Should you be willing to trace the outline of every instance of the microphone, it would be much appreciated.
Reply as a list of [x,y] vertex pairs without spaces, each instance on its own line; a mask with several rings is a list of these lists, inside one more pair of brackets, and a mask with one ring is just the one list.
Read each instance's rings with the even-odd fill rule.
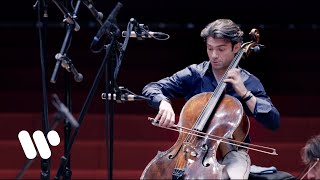
[[83,79],[83,75],[77,71],[77,70],[71,62],[71,60],[66,56],[64,56],[59,53],[57,54],[56,54],[55,58],[59,61],[61,61],[61,66],[67,70],[68,72],[72,72],[74,75],[74,80],[77,82],[81,82]]
[[99,21],[100,23],[103,18],[103,13],[100,12],[96,10],[94,6],[93,7],[93,3],[92,0],[82,0],[82,1],[92,14],[97,20],[101,20]]
[[[140,33],[135,33],[137,32],[132,31],[129,36],[129,37],[134,38],[154,38],[152,37],[159,38],[167,38],[168,36],[167,34],[160,32],[154,32],[150,31],[144,32],[144,31]],[[122,37],[127,37],[127,31],[123,31],[122,33]]]
[[110,30],[110,28],[121,7],[123,6],[122,3],[118,2],[117,4],[109,15],[107,19],[106,19],[104,23],[99,30],[96,35],[93,39],[92,44],[91,42],[91,46],[92,46],[98,43],[98,42],[103,35]]
[[77,82],[81,82],[83,79],[83,75],[77,71],[75,67],[74,67],[72,63],[69,67],[71,71],[74,75],[74,80]]
[[[119,96],[116,95],[118,94],[113,94],[113,97],[110,92],[109,94],[108,92],[108,100],[124,101],[133,101],[146,100],[150,100],[149,98],[142,96],[130,94],[126,93]],[[101,96],[102,99],[106,99],[106,93],[102,93]]]
[[165,40],[169,39],[170,36],[167,34],[160,32],[155,32],[149,31],[149,27],[143,24],[139,24],[133,17],[132,19],[131,17],[130,22],[133,26],[133,30],[132,32],[131,30],[129,35],[126,34],[128,33],[127,31],[123,31],[122,33],[122,37],[126,37],[128,36],[132,38],[137,38],[138,40],[142,40],[145,38],[154,38],[158,40]]

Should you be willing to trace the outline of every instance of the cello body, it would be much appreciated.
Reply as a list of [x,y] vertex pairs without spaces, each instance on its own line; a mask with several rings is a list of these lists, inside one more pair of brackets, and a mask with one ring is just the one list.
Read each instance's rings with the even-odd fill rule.
[[[158,150],[158,153],[149,163],[144,170],[140,178],[141,179],[222,179],[223,177],[224,165],[221,165],[218,161],[217,156],[220,152],[222,157],[231,150],[229,144],[221,143],[220,140],[214,140],[208,136],[200,137],[195,135],[195,132],[183,132],[180,129],[179,137],[173,146],[164,152]],[[242,105],[238,99],[228,95],[225,95],[220,98],[219,102],[211,114],[209,119],[205,121],[205,124],[201,130],[207,134],[220,137],[234,139],[242,142],[249,132],[249,123],[248,118],[245,114]],[[194,96],[186,102],[181,111],[178,125],[198,131],[199,128],[194,125],[198,122],[202,112],[213,93],[211,92],[205,92]]]

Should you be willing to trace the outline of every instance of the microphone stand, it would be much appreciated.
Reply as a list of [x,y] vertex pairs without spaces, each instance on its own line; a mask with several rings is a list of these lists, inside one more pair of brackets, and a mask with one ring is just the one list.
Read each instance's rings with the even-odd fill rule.
[[[94,81],[87,97],[81,110],[78,121],[79,127],[75,129],[70,139],[67,149],[66,153],[61,158],[61,162],[58,170],[56,175],[54,179],[58,180],[61,175],[62,171],[66,164],[70,152],[75,139],[79,131],[80,127],[92,101],[95,92],[96,92],[98,85],[103,73],[105,73],[105,86],[106,94],[110,93],[113,94],[115,87],[115,79],[117,75],[125,49],[127,45],[129,36],[127,38],[124,45],[120,46],[122,45],[117,41],[121,34],[119,29],[115,23],[110,22],[110,30],[108,34],[110,38],[110,43],[104,46],[106,53],[103,60],[101,65],[95,77]],[[111,179],[113,178],[113,131],[114,107],[114,100],[106,98],[106,136],[107,134],[106,143],[107,149],[109,149],[107,156],[108,166],[108,178]],[[118,55],[116,50],[120,49],[122,47],[118,62],[116,60],[118,59]],[[115,68],[117,64],[117,69]],[[132,24],[131,29],[132,31]]]
[[[52,83],[56,83],[57,78],[57,74],[61,65],[63,67],[67,70],[64,77],[65,87],[65,94],[64,101],[68,109],[72,112],[71,95],[72,97],[71,90],[71,81],[70,74],[67,72],[71,72],[74,74],[74,78],[76,82],[82,82],[83,78],[82,74],[78,73],[71,60],[66,55],[71,43],[72,35],[73,30],[77,31],[81,28],[76,21],[77,15],[81,2],[82,1],[78,0],[75,8],[73,13],[71,15],[68,11],[67,8],[63,6],[60,2],[56,0],[52,0],[63,14],[65,19],[62,21],[66,23],[66,32],[64,40],[61,48],[59,53],[55,57],[57,61],[52,75],[50,81]],[[71,130],[71,126],[70,122],[65,119],[64,124],[64,154],[67,154],[67,146],[69,142],[70,138]],[[64,171],[63,179],[70,180],[72,175],[70,159],[70,154],[68,153],[68,160],[65,167]],[[67,1],[65,1],[65,5],[67,5]]]
[[[78,123],[75,120],[73,116],[65,106],[63,103],[61,103],[57,95],[53,93],[53,97],[52,104],[56,107],[57,111],[54,115],[52,124],[50,126],[50,130],[55,130],[56,128],[62,120],[63,119],[68,120],[74,127],[78,127]],[[33,160],[35,159],[28,159],[21,171],[20,171],[16,177],[17,180],[20,180],[23,176],[24,174],[34,161]],[[43,178],[49,179],[50,176],[46,176]],[[41,175],[43,175],[42,173]],[[42,177],[41,179],[43,179]]]
[[[98,70],[91,88],[81,109],[78,121],[79,126],[74,130],[72,135],[71,135],[69,143],[67,147],[66,153],[61,157],[61,161],[58,170],[54,179],[57,180],[59,179],[63,170],[67,163],[72,146],[78,133],[85,116],[93,99],[94,93],[96,92],[98,85],[103,73],[105,73],[105,86],[106,94],[114,94],[116,89],[120,89],[115,84],[115,79],[116,79],[127,44],[128,44],[129,36],[127,36],[123,45],[117,41],[121,34],[119,29],[115,23],[110,23],[111,29],[108,33],[110,39],[110,43],[104,46],[106,53],[99,69]],[[108,179],[113,179],[113,130],[114,109],[114,105],[115,99],[111,98],[111,102],[107,97],[106,100],[106,136],[106,145],[109,150],[107,154],[108,168]],[[128,33],[130,33],[133,27],[132,23],[128,23]],[[119,57],[116,50],[120,50],[120,55]],[[146,97],[145,100],[149,100]]]
[[[46,136],[49,130],[48,113],[47,85],[46,80],[46,79],[48,55],[47,46],[47,36],[48,14],[48,4],[47,0],[38,0],[34,6],[35,8],[37,5],[38,11],[38,22],[39,36],[40,50],[40,54],[42,81],[42,98],[43,102],[42,117],[42,126],[43,132]],[[50,158],[46,159],[41,159],[41,168],[40,179],[43,180],[49,180],[50,178]],[[31,164],[33,160],[28,160],[24,166],[23,170],[22,172],[26,171],[29,167]],[[43,16],[40,15],[43,13]]]
[[[98,71],[88,95],[82,108],[78,119],[79,127],[75,129],[70,139],[67,149],[66,153],[61,158],[61,162],[59,168],[55,177],[55,179],[59,179],[61,175],[62,171],[65,166],[67,161],[73,144],[76,137],[78,133],[84,118],[84,116],[87,112],[92,101],[95,92],[98,86],[98,83],[102,76],[102,74],[112,66],[107,64],[107,62],[113,64],[111,61],[115,59],[114,56],[114,52],[118,45],[118,43],[116,40],[120,35],[120,30],[114,25],[113,24],[115,30],[112,34],[111,40],[110,44],[105,46],[106,52],[105,56],[101,65]],[[105,108],[110,109],[108,108],[113,109],[113,105],[109,106],[108,102]],[[110,72],[108,74],[106,71],[106,79],[108,79]],[[112,179],[112,173],[109,173],[110,179]],[[110,83],[106,83],[106,88],[109,89],[108,84]],[[110,115],[111,118],[114,115]],[[111,86],[113,83],[112,81]]]

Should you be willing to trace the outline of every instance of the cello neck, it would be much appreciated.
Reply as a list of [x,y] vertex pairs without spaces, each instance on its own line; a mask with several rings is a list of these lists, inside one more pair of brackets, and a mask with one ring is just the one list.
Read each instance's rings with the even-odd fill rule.
[[202,131],[203,130],[206,123],[217,104],[220,98],[221,97],[226,86],[226,84],[224,81],[224,80],[226,77],[228,71],[233,68],[237,67],[244,52],[242,48],[237,52],[237,53],[221,79],[218,84],[212,95],[209,100],[207,104],[200,115],[196,123],[195,128],[196,129],[200,131]]

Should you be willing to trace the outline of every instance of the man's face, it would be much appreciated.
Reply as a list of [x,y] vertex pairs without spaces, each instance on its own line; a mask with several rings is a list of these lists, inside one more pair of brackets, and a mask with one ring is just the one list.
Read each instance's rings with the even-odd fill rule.
[[226,70],[230,64],[238,50],[239,50],[241,46],[240,43],[237,43],[232,49],[232,43],[224,40],[225,39],[209,37],[207,39],[207,53],[213,70]]

